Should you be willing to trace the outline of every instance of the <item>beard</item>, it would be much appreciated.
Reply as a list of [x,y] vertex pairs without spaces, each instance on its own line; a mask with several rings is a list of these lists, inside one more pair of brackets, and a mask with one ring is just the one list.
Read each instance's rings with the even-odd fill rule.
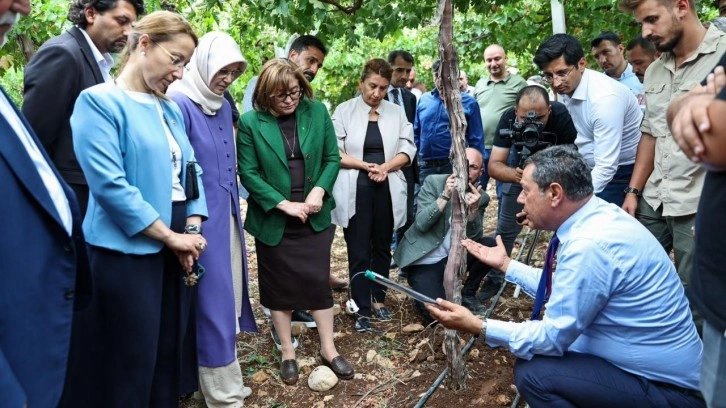
[[125,47],[127,42],[127,38],[125,37],[119,37],[110,44],[107,48],[109,53],[118,53],[122,51]]
[[[5,25],[7,24],[12,25],[16,23],[20,18],[20,14],[13,12],[8,11],[0,16],[0,25]],[[7,41],[7,31],[0,40],[0,47],[4,46]]]

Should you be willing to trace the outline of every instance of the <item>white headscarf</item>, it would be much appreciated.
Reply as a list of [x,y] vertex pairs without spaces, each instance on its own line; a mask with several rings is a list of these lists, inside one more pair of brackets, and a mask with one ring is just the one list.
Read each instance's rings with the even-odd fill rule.
[[184,94],[200,106],[203,112],[208,115],[214,115],[223,106],[224,96],[215,94],[210,88],[210,84],[216,73],[225,66],[234,63],[241,63],[243,73],[246,69],[247,63],[241,52],[240,47],[232,37],[222,32],[210,32],[201,37],[189,63],[189,71],[185,72],[181,80],[176,81],[170,85],[168,90],[178,91]]

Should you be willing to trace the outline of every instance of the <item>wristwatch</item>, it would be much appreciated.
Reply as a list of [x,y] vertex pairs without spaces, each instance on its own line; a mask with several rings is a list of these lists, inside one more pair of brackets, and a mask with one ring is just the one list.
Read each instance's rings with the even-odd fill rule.
[[439,199],[440,198],[446,201],[450,200],[450,197],[445,195],[445,193],[443,192],[439,195]]
[[197,224],[189,224],[191,225],[186,225],[185,228],[184,233],[187,234],[201,234],[202,230],[201,225]]
[[640,190],[634,187],[629,186],[624,189],[624,194],[627,194],[632,193],[639,197],[642,193]]

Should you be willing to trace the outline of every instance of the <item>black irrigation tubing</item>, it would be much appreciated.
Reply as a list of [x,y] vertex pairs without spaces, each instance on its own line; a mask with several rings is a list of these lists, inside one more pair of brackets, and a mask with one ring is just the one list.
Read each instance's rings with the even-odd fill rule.
[[[448,374],[450,368],[446,367],[441,373],[414,407],[415,408],[420,408],[424,407],[428,400],[439,387]],[[491,307],[485,312],[484,319],[488,319],[493,312],[506,286],[506,280],[505,283],[493,298]],[[530,249],[529,250],[525,262],[528,266],[533,254],[535,245],[540,235],[540,230],[535,230],[535,232]],[[472,336],[462,349],[461,356],[463,358],[467,355],[471,348],[478,338],[479,334]],[[511,407],[511,408],[515,408],[520,399],[520,395],[518,392]],[[522,248],[526,247],[527,239],[531,233],[527,233],[523,238],[522,243]],[[523,252],[519,251],[515,259],[518,260]]]

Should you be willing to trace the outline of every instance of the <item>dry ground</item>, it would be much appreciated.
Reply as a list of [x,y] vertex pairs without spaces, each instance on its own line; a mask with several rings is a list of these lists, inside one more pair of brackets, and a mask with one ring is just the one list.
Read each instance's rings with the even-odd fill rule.
[[[411,323],[419,323],[419,319],[411,299],[389,291],[386,303],[393,316],[393,321],[373,324],[379,333],[356,333],[353,327],[355,319],[342,313],[335,316],[336,344],[338,351],[353,364],[357,374],[353,380],[341,381],[330,391],[321,393],[310,390],[307,385],[308,373],[321,362],[316,358],[320,344],[314,328],[300,335],[301,346],[297,351],[297,360],[302,363],[300,380],[296,386],[285,386],[279,378],[279,354],[269,334],[271,323],[264,317],[257,296],[257,267],[253,241],[247,236],[251,298],[260,332],[256,334],[243,333],[238,336],[238,356],[245,378],[245,384],[254,391],[245,401],[246,406],[259,408],[306,407],[361,407],[372,408],[395,407],[414,407],[446,367],[446,360],[441,347],[444,330],[438,325],[430,326],[419,332],[405,333],[402,328]],[[512,369],[514,358],[506,349],[491,349],[478,338],[467,358],[468,381],[466,389],[454,392],[442,386],[435,390],[425,407],[446,407],[457,406],[496,407],[511,406],[516,395],[513,385]],[[494,309],[491,317],[511,321],[521,321],[527,319],[532,307],[532,300],[527,296],[513,297],[514,288],[508,284]],[[347,265],[345,244],[342,238],[342,230],[337,230],[331,261],[331,272],[340,277],[347,277]],[[496,198],[491,183],[488,191],[492,199],[485,221],[485,234],[493,234],[496,224]],[[543,237],[536,247],[533,264],[540,264],[546,241]],[[344,307],[348,292],[334,292],[335,304]],[[185,408],[204,408],[203,402],[187,399],[180,405]],[[471,335],[464,335],[462,341],[468,341]],[[393,269],[390,277],[395,277],[398,271]]]

